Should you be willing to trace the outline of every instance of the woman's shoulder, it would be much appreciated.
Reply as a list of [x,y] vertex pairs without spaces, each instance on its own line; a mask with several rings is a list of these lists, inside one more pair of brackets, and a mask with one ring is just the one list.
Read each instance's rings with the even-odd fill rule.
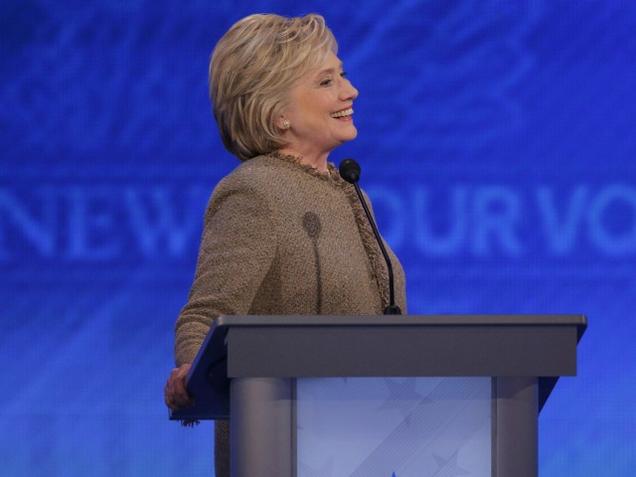
[[287,156],[275,155],[262,155],[241,163],[229,174],[222,179],[214,190],[212,198],[213,203],[223,198],[234,195],[249,196],[252,200],[262,202],[264,207],[270,207],[282,214],[315,203],[317,199],[324,200],[332,194],[340,195],[342,191],[342,180],[334,177],[333,171],[322,173]]
[[221,180],[217,188],[222,190],[227,189],[239,189],[265,193],[273,191],[277,185],[282,187],[288,179],[289,170],[276,158],[266,155],[262,155],[245,161],[241,163],[231,172]]
[[241,204],[266,210],[271,210],[280,207],[281,195],[285,194],[285,184],[290,182],[284,170],[280,168],[276,160],[268,156],[259,156],[241,163],[218,183],[214,189],[208,203],[208,212],[214,212],[225,204]]

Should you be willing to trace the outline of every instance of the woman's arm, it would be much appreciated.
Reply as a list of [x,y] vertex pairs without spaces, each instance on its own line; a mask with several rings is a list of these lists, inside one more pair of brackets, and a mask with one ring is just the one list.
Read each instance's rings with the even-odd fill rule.
[[191,403],[185,387],[185,379],[190,366],[209,330],[213,320],[221,314],[246,314],[251,307],[254,298],[273,262],[277,248],[276,223],[267,196],[247,181],[230,176],[220,183],[214,192],[206,210],[204,226],[195,275],[188,299],[177,320],[175,328],[175,361],[177,366],[172,372],[165,389],[165,401],[169,407],[183,407]]
[[235,180],[226,180],[217,187],[206,212],[204,228],[195,276],[188,300],[176,322],[175,356],[177,365],[192,362],[210,328],[213,319],[222,314],[246,314],[274,259],[277,247],[276,224],[266,196],[254,187]]

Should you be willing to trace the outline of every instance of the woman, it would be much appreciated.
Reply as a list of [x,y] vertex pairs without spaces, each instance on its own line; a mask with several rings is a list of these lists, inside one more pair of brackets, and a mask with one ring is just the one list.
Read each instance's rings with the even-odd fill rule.
[[[246,17],[233,25],[216,46],[210,64],[210,93],[214,113],[225,146],[243,162],[217,185],[208,204],[195,277],[188,301],[177,320],[175,352],[177,365],[166,384],[165,400],[172,409],[186,406],[191,402],[185,387],[185,376],[215,317],[222,314],[307,314],[356,315],[381,314],[388,303],[387,272],[382,256],[352,185],[342,179],[334,165],[328,162],[329,153],[339,145],[356,137],[352,106],[359,93],[349,81],[337,56],[337,43],[321,16],[313,14],[297,18],[258,14]],[[229,475],[227,422],[217,422],[215,456],[217,477]],[[389,251],[395,271],[397,304],[405,311],[404,275],[397,258]]]

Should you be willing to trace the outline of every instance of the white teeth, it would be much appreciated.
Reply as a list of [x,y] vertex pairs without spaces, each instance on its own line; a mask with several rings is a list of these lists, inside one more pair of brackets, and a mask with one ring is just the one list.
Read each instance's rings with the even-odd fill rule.
[[347,116],[349,116],[353,114],[353,109],[351,108],[350,108],[334,113],[331,114],[331,117],[336,118]]

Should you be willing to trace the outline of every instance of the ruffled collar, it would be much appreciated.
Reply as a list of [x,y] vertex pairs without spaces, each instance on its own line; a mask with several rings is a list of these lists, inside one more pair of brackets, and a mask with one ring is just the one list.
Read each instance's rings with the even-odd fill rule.
[[337,167],[334,163],[330,162],[327,163],[327,171],[325,172],[320,171],[308,164],[301,162],[301,157],[289,154],[284,154],[276,151],[266,154],[266,156],[274,158],[281,161],[286,164],[292,165],[296,168],[298,168],[313,176],[328,181],[332,181],[338,184],[347,183],[341,177]]

